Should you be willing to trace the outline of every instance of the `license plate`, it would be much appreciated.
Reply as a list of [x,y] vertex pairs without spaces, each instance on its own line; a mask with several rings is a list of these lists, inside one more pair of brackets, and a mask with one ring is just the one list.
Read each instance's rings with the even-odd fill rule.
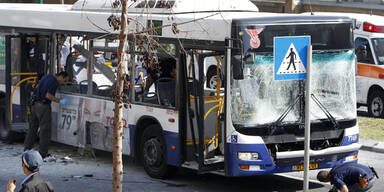
[[[295,165],[294,168],[295,171],[303,171],[304,169],[304,165]],[[315,164],[309,164],[309,169],[317,169],[318,168],[318,164],[317,163]]]

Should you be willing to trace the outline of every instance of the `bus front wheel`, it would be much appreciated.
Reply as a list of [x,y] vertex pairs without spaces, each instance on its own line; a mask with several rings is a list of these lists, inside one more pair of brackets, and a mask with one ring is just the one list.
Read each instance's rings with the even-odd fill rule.
[[161,128],[157,125],[151,125],[144,130],[141,141],[141,157],[143,164],[145,170],[148,175],[154,178],[162,179],[170,177],[173,172],[175,168],[167,164],[167,152],[165,140]]
[[376,91],[375,91],[371,94],[370,95],[368,99],[368,112],[370,116],[375,117],[384,117],[384,91],[380,90]]

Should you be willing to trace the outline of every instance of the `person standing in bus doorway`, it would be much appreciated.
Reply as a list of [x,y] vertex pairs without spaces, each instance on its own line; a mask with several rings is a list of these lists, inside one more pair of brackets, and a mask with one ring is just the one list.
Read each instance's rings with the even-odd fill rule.
[[[54,190],[52,184],[46,179],[41,176],[40,177],[39,168],[43,161],[41,156],[38,151],[32,150],[30,150],[23,153],[21,158],[23,171],[26,176],[26,178],[22,181],[20,185],[21,187],[20,192],[26,192],[30,191],[39,192],[53,192]],[[7,192],[13,192],[16,188],[16,180],[14,179],[10,179],[6,187],[7,188]]]
[[51,105],[50,105],[52,101],[57,103],[64,104],[68,104],[68,99],[64,98],[60,99],[54,96],[59,85],[62,85],[69,81],[68,73],[62,71],[55,75],[49,74],[46,75],[39,81],[34,100],[31,109],[31,114],[30,127],[26,136],[24,143],[24,151],[32,149],[34,145],[35,137],[36,137],[38,128],[40,127],[40,133],[39,152],[43,158],[49,156],[48,149],[50,144],[51,132]]
[[378,175],[373,167],[368,167],[364,165],[359,164],[352,162],[348,162],[350,163],[345,163],[334,167],[329,171],[320,171],[317,176],[317,179],[322,182],[330,182],[333,186],[330,192],[338,191],[345,192],[362,192],[367,191],[372,188],[373,185],[378,177]]

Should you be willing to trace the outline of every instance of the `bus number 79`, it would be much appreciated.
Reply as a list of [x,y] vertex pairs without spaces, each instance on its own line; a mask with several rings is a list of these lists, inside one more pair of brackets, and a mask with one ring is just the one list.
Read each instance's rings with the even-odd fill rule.
[[68,130],[71,126],[72,121],[72,117],[71,115],[67,115],[63,114],[62,116],[63,120],[62,118],[62,124],[61,129],[64,129],[65,127],[65,125]]

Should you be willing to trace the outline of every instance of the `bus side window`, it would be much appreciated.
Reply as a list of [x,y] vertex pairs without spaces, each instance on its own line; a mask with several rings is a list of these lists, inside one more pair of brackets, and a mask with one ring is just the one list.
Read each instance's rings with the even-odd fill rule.
[[87,59],[73,48],[76,45],[81,45],[82,37],[78,36],[68,36],[61,46],[62,46],[61,51],[61,62],[62,70],[66,71],[69,76],[69,80],[68,84],[60,87],[60,91],[68,93],[74,93],[87,94],[87,90],[88,84],[87,79]]
[[134,89],[135,95],[135,100],[141,102],[154,104],[158,104],[157,96],[156,94],[155,83],[154,83],[151,75],[152,75],[156,74],[155,69],[146,70],[143,66],[143,63],[137,63],[135,67]]
[[355,41],[355,52],[357,57],[357,61],[363,63],[374,64],[374,62],[371,50],[370,45],[367,39],[358,37]]
[[75,52],[72,52],[65,56],[66,57],[62,60],[66,62],[61,64],[63,65],[63,70],[67,72],[69,77],[69,79],[68,84],[64,85],[63,85],[59,87],[60,91],[70,93],[78,93],[80,92],[79,88],[78,83],[75,79],[74,74],[74,66],[76,61],[76,57]]
[[116,53],[103,50],[99,50],[95,51],[94,49],[93,54],[93,55],[95,59],[93,66],[94,65],[92,72],[92,81],[95,83],[92,88],[93,88],[92,95],[100,96],[104,97],[111,98],[112,94],[112,90],[115,89],[116,85],[117,82],[110,79],[109,79],[107,74],[112,71],[116,78],[117,74],[115,71],[116,70],[115,63],[117,63],[117,59],[114,55],[118,54]]

